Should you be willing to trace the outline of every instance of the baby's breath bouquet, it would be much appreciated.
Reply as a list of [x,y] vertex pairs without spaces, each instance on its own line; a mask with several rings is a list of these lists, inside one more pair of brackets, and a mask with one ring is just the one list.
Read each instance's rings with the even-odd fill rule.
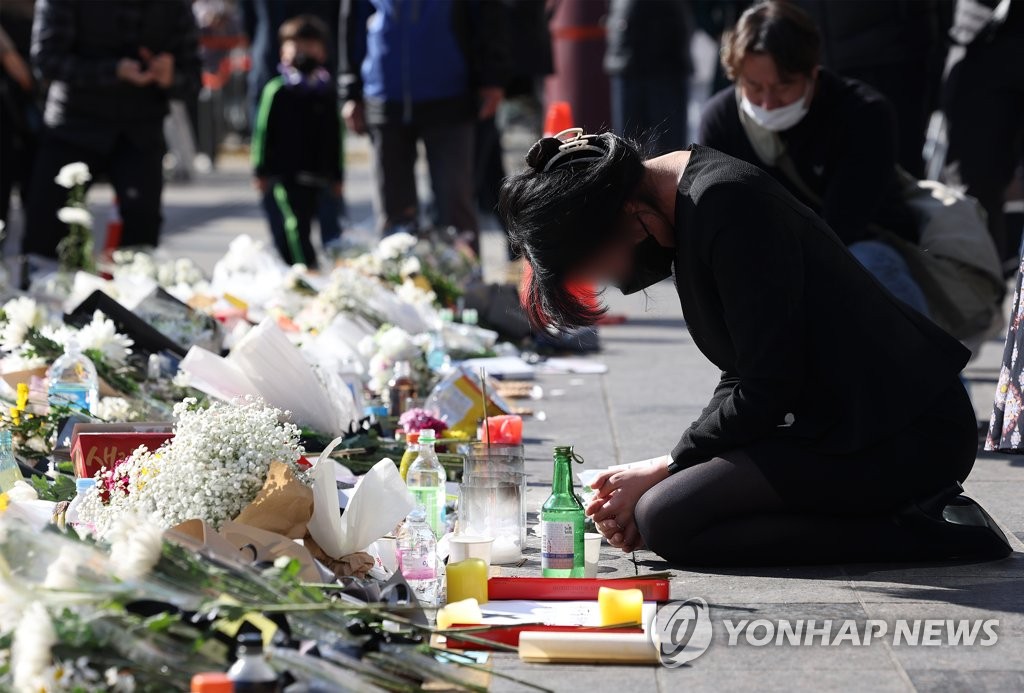
[[175,437],[153,452],[141,447],[111,470],[103,469],[100,474],[101,493],[90,494],[79,508],[81,521],[94,525],[98,534],[105,537],[125,515],[141,515],[150,517],[167,529],[190,519],[200,519],[215,528],[237,516],[257,495],[264,486],[272,462],[279,461],[298,471],[297,462],[303,451],[299,443],[300,431],[294,424],[283,422],[286,413],[267,405],[259,398],[247,398],[231,403],[215,403],[207,409],[200,408],[195,399],[187,399],[174,407]]

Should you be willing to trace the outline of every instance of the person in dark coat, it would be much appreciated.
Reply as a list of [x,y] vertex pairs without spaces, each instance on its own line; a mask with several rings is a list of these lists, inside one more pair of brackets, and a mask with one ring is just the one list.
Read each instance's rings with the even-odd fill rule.
[[950,184],[963,187],[968,195],[975,197],[987,211],[989,231],[1002,257],[1015,267],[1020,235],[1007,230],[1004,210],[1007,189],[1024,157],[1024,2],[1008,0],[959,0],[950,34],[956,45],[951,51],[942,96],[943,108],[948,124],[948,148],[946,179]]
[[605,472],[592,484],[598,493],[586,509],[609,542],[627,552],[645,546],[673,563],[692,565],[751,565],[1006,556],[1011,550],[1000,530],[978,505],[959,492],[976,459],[977,431],[972,403],[958,376],[970,353],[941,329],[883,289],[851,254],[830,227],[762,169],[700,145],[644,161],[635,146],[611,133],[587,136],[578,130],[559,139],[543,138],[529,151],[526,170],[506,181],[499,210],[532,269],[522,304],[537,325],[562,329],[594,324],[603,312],[595,296],[580,293],[579,285],[612,285],[629,295],[673,276],[690,337],[701,352],[722,371],[721,381],[699,419],[686,428],[674,450],[637,466]]
[[44,116],[45,126],[35,163],[23,253],[53,257],[67,229],[55,214],[66,203],[67,191],[53,181],[62,165],[80,161],[86,163],[94,174],[106,174],[116,190],[123,226],[122,244],[129,246],[157,246],[162,219],[163,159],[166,149],[162,127],[172,97],[186,98],[198,89],[200,76],[196,26],[189,1],[139,2],[135,0],[101,0],[85,3],[74,0],[37,0],[33,33],[32,56],[36,76],[49,83]]
[[608,38],[604,66],[611,79],[613,128],[620,135],[647,142],[652,152],[659,154],[684,147],[688,137],[687,113],[689,94],[689,78],[692,71],[690,48],[693,25],[689,3],[685,0],[667,0],[660,2],[647,2],[640,0],[611,0],[607,22]]
[[923,149],[928,120],[938,101],[942,43],[939,31],[939,3],[935,0],[887,0],[883,2],[838,2],[826,0],[796,0],[818,25],[822,38],[822,63],[836,73],[868,84],[885,96],[894,107],[897,130],[897,161],[906,170],[918,178],[923,177]]
[[[506,100],[519,99],[524,107],[540,111],[542,105],[543,79],[554,72],[550,31],[548,27],[548,15],[544,0],[500,0],[498,6],[503,11],[509,28],[508,35],[516,38],[509,42],[510,70],[504,89]],[[496,209],[501,185],[506,175],[501,131],[499,131],[497,113],[494,117],[478,120],[476,127],[474,162],[477,202],[480,209],[492,212]],[[508,251],[510,261],[515,259],[510,245]]]
[[883,238],[878,228],[916,244],[919,225],[903,198],[905,184],[897,170],[896,129],[892,105],[872,87],[820,67],[820,36],[811,18],[790,2],[763,2],[745,11],[737,25],[723,37],[722,63],[735,85],[711,97],[702,114],[699,142],[765,169],[806,205],[820,214],[857,258],[895,295],[924,314],[928,312],[925,296],[900,253]]
[[37,85],[29,67],[33,10],[33,0],[15,0],[0,4],[0,221],[7,225],[10,203],[13,192],[17,190],[23,210],[30,199],[30,176],[39,133],[42,124]]

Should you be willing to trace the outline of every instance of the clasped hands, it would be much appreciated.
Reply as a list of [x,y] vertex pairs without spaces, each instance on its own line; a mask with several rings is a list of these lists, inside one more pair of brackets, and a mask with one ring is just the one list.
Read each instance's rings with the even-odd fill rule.
[[659,482],[668,477],[669,456],[656,458],[647,465],[608,470],[600,475],[591,485],[597,492],[585,508],[586,514],[593,518],[596,527],[611,545],[625,552],[630,552],[644,547],[635,519],[635,508],[642,495]]
[[166,51],[156,54],[144,47],[139,49],[139,60],[128,58],[123,58],[117,63],[116,74],[119,79],[135,86],[142,87],[154,84],[166,90],[172,86],[174,79],[174,56]]

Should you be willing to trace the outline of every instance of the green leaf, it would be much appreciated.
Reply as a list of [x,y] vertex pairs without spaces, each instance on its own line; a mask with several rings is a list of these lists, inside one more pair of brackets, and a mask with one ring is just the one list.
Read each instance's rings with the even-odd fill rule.
[[143,624],[150,632],[161,632],[169,630],[175,624],[180,621],[180,616],[176,614],[172,614],[167,612],[162,612],[153,616],[146,618]]
[[70,476],[63,474],[59,474],[54,478],[43,476],[31,476],[29,482],[36,491],[40,500],[45,500],[54,502],[69,501],[76,495],[77,491],[74,479]]

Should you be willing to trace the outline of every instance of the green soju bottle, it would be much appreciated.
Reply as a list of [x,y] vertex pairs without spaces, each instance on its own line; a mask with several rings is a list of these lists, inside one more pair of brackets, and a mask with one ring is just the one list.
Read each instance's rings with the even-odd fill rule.
[[554,448],[554,468],[551,494],[542,507],[540,529],[542,560],[542,573],[544,577],[584,577],[584,509],[574,493],[570,461],[584,461],[575,454],[571,446],[560,446]]

